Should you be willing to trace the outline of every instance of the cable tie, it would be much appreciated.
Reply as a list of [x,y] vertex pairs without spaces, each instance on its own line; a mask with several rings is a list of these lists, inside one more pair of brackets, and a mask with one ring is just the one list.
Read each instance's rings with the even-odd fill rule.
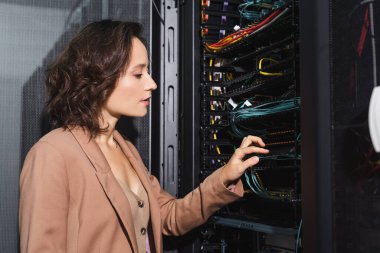
[[223,11],[227,11],[228,5],[229,4],[228,0],[224,0],[223,7]]
[[234,109],[239,105],[231,98],[228,100],[228,102],[233,108]]
[[222,30],[219,30],[219,39],[223,38],[225,36],[226,32],[223,28]]
[[221,25],[225,25],[227,20],[227,18],[224,14],[222,17],[221,15]]
[[246,100],[243,104],[242,107],[243,109],[243,106],[250,107],[253,105],[248,101],[250,100]]

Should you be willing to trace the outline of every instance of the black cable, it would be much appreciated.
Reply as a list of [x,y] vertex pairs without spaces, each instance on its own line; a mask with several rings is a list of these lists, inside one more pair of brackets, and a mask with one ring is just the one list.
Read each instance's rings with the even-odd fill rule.
[[165,24],[165,21],[162,17],[160,12],[154,0],[151,1],[153,5],[155,10],[156,10],[157,14],[159,17],[162,23]]
[[374,29],[374,21],[373,8],[373,4],[374,0],[364,0],[366,1],[362,1],[361,4],[364,4],[364,2],[369,4],[369,15],[370,27],[371,39],[372,53],[372,57],[373,67],[372,65],[373,73],[373,78],[374,86],[375,88],[378,84],[377,83],[377,72],[376,53],[376,47]]

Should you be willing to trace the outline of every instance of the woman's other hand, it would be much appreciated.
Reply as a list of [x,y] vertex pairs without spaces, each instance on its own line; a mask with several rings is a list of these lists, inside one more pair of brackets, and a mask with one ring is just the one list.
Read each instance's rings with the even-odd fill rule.
[[269,150],[265,149],[265,144],[260,137],[254,136],[249,135],[242,140],[240,147],[236,149],[234,153],[226,165],[222,167],[221,175],[221,179],[223,183],[226,187],[234,183],[242,176],[246,169],[257,164],[259,161],[259,159],[256,155],[248,159],[244,160],[244,156],[255,153],[258,154],[265,154],[269,153]]

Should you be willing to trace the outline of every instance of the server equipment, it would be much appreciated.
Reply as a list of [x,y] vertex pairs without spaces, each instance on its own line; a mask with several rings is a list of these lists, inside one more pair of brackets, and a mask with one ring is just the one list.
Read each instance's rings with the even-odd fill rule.
[[214,216],[203,230],[201,246],[202,252],[284,252],[297,252],[300,247],[301,213],[300,163],[301,159],[300,144],[301,140],[300,123],[299,68],[298,37],[298,1],[276,1],[202,1],[201,18],[201,40],[202,46],[201,69],[201,180],[226,163],[245,135],[255,135],[261,137],[270,151],[269,155],[260,156],[260,163],[246,171],[242,179],[246,189],[243,199],[223,209]]
[[225,164],[244,136],[250,134],[263,137],[271,154],[261,156],[259,164],[248,170],[242,178],[246,192],[243,199],[219,211],[194,236],[200,238],[189,246],[189,238],[184,239],[182,252],[379,252],[377,217],[373,216],[379,209],[378,201],[379,177],[378,169],[379,155],[374,152],[368,133],[368,104],[378,67],[373,63],[380,59],[371,45],[373,40],[377,40],[379,32],[376,20],[380,7],[376,0],[361,1],[325,0],[320,1],[224,0],[205,0],[201,1],[178,1],[180,29],[180,111],[178,190],[180,197],[195,187],[208,175]]

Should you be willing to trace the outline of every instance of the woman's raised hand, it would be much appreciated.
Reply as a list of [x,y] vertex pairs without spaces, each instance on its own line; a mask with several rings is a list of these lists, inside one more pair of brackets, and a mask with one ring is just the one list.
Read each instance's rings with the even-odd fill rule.
[[255,153],[258,154],[265,154],[269,153],[269,150],[265,149],[265,144],[260,137],[254,136],[249,135],[244,138],[241,143],[240,147],[236,149],[234,153],[226,165],[222,169],[221,174],[221,178],[224,185],[227,186],[234,183],[244,174],[245,170],[252,166],[253,166],[259,162],[259,159],[256,155],[248,159],[244,160],[244,156]]

